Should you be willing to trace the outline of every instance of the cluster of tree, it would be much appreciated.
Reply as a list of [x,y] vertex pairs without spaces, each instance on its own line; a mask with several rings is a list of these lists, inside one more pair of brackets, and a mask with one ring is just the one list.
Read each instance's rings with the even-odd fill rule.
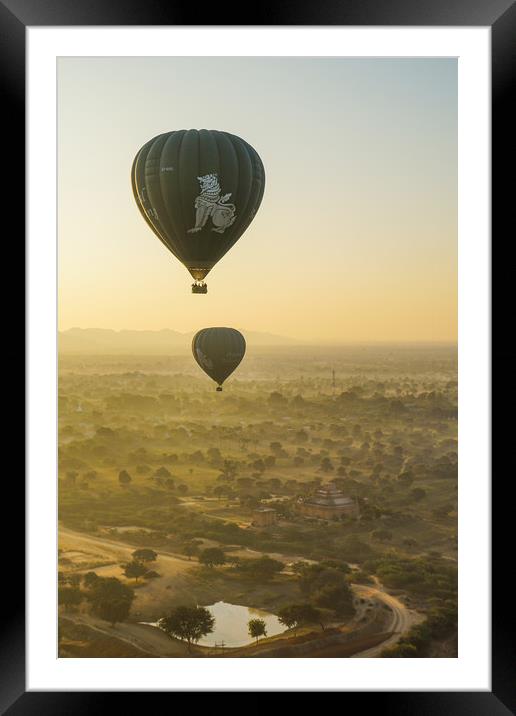
[[134,599],[134,590],[128,586],[123,584],[117,578],[100,578],[94,573],[89,573],[91,576],[84,582],[88,590],[87,597],[91,604],[92,612],[101,618],[113,625],[118,622],[126,620],[130,612],[131,606]]
[[215,548],[207,548],[203,550],[199,553],[199,563],[211,569],[218,566],[223,566],[227,561],[226,556],[223,550],[219,548],[213,547]]
[[124,575],[128,578],[134,578],[137,583],[139,577],[154,578],[160,576],[153,570],[149,570],[148,563],[156,561],[158,555],[154,550],[147,548],[142,548],[135,550],[132,554],[132,561],[123,565],[124,571]]
[[284,567],[284,563],[265,555],[259,558],[240,560],[235,564],[235,569],[238,573],[251,580],[259,582],[266,582],[272,580],[275,575],[283,571]]
[[[88,572],[78,581],[70,582],[70,576],[66,580],[60,579],[58,594],[59,603],[67,610],[72,606],[76,606],[86,599],[91,605],[91,612],[113,625],[128,618],[134,597],[134,592],[129,586],[122,584],[117,578],[101,578],[94,572]],[[80,587],[82,581],[83,591]]]
[[58,601],[59,605],[64,607],[65,611],[67,611],[71,608],[79,605],[84,600],[84,595],[78,587],[59,585],[58,590]]
[[298,627],[316,624],[320,626],[323,631],[325,627],[326,615],[322,609],[316,607],[312,604],[308,603],[292,604],[281,609],[278,616],[280,622],[289,629],[297,630]]
[[364,563],[363,568],[367,571],[378,576],[382,583],[388,587],[397,588],[404,588],[417,593],[447,599],[455,597],[457,590],[457,568],[455,563],[442,559],[437,554],[412,558],[400,557],[391,555],[369,560]]
[[324,561],[316,564],[298,563],[294,569],[298,577],[300,590],[310,603],[316,607],[331,610],[338,618],[354,614],[353,597],[347,576],[351,570],[346,563],[332,561]]

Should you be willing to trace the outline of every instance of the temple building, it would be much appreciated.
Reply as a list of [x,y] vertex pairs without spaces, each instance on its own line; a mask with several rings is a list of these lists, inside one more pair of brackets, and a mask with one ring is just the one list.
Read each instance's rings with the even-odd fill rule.
[[276,510],[271,508],[260,508],[253,511],[253,517],[252,526],[257,527],[267,527],[276,524],[278,514]]
[[314,493],[307,497],[300,497],[295,504],[295,508],[298,513],[308,517],[313,517],[326,520],[331,520],[345,516],[352,516],[357,515],[357,504],[352,498],[345,496],[332,481],[326,485],[319,487]]

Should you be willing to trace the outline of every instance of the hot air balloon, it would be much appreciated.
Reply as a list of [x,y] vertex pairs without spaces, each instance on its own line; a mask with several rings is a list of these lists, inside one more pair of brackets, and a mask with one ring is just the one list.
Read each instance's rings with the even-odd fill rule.
[[204,372],[218,384],[217,391],[222,391],[222,384],[241,362],[245,354],[246,348],[246,343],[242,334],[236,329],[224,327],[213,327],[199,330],[192,339],[192,351],[195,359]]
[[192,293],[207,293],[207,287],[204,280],[208,273],[243,234],[253,219],[262,201],[265,182],[264,167],[258,154],[247,142],[235,135],[226,132],[202,129],[198,130],[181,130],[163,133],[148,141],[138,152],[133,162],[131,174],[133,193],[139,209],[150,228],[172,253],[188,270],[194,279]]

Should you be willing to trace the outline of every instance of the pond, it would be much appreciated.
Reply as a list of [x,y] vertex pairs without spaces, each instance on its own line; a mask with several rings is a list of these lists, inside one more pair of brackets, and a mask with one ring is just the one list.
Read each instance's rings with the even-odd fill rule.
[[268,612],[239,605],[234,605],[221,601],[206,607],[215,618],[214,631],[199,641],[199,645],[208,646],[220,645],[223,641],[225,646],[232,647],[242,646],[253,641],[248,632],[248,622],[252,619],[262,619],[266,624],[267,636],[273,636],[284,631],[285,627],[280,623],[277,616]]
[[206,607],[215,618],[214,631],[199,641],[199,645],[208,646],[223,645],[227,647],[237,647],[246,645],[253,641],[248,632],[248,622],[252,619],[262,619],[266,625],[267,636],[273,636],[284,631],[285,627],[280,623],[277,616],[268,612],[239,605],[234,605],[221,601]]

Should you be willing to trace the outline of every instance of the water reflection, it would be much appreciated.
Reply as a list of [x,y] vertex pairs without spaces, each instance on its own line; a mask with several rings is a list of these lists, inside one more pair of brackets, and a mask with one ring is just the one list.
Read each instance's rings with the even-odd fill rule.
[[230,647],[242,646],[253,641],[248,632],[248,622],[252,619],[262,619],[266,624],[267,636],[272,636],[280,633],[286,629],[279,621],[277,616],[268,612],[239,605],[234,605],[221,601],[206,607],[215,618],[215,626],[213,632],[200,640],[198,644],[206,646],[222,645]]

